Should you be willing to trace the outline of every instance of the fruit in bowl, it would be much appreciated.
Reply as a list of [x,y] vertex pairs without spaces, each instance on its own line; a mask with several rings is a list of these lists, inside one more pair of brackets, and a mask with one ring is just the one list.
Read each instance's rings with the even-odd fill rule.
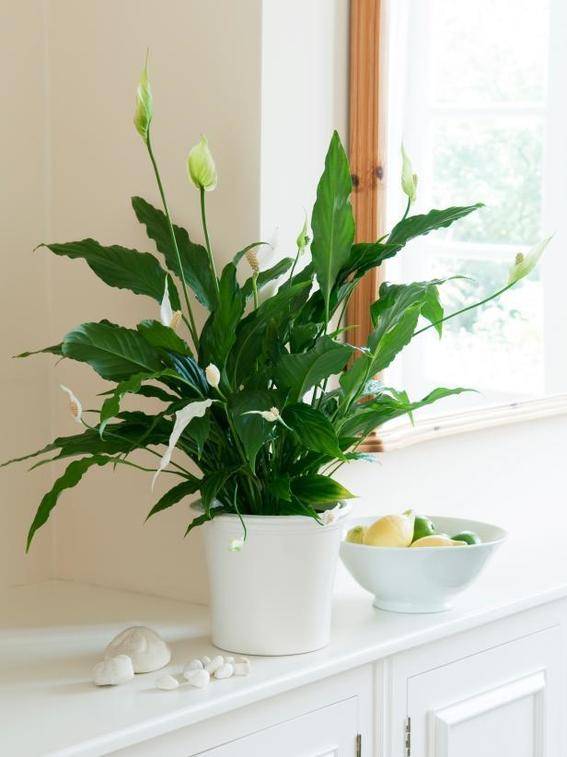
[[494,552],[506,537],[506,532],[497,526],[486,523],[458,518],[417,515],[409,510],[399,515],[361,519],[350,529],[341,545],[341,558],[347,569],[359,584],[374,595],[374,606],[391,611],[416,613],[449,610],[453,599],[474,581]]

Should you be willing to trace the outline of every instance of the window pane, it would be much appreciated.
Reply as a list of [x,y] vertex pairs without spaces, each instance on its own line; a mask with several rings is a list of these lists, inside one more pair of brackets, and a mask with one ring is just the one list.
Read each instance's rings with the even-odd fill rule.
[[457,104],[503,103],[513,101],[542,101],[545,96],[545,87],[547,52],[548,0],[443,0],[432,0],[433,11],[431,19],[433,86],[436,101]]
[[460,241],[503,244],[508,243],[523,245],[535,243],[541,236],[543,127],[540,118],[502,119],[487,121],[483,119],[465,121],[440,118],[433,121],[433,163],[432,180],[434,205],[438,207],[482,201],[487,206],[450,229],[451,238]]
[[[461,315],[445,323],[442,340],[429,339],[424,349],[424,371],[431,382],[449,385],[465,385],[491,395],[533,395],[544,391],[542,291],[539,273],[535,271],[529,278],[497,300]],[[474,281],[462,280],[450,281],[441,287],[441,298],[447,314],[488,295],[507,279],[509,264],[485,260],[461,260],[453,256],[430,255],[429,264],[431,277],[444,277],[457,274],[472,277]]]

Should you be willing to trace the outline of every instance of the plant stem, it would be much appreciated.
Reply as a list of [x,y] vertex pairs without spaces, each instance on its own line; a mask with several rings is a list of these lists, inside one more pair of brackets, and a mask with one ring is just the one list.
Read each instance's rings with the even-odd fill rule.
[[198,340],[197,331],[190,302],[181,258],[174,230],[159,171],[152,149],[149,130],[148,133],[146,144],[155,175],[168,224],[173,246],[176,254],[184,296],[188,312],[189,320],[188,326],[195,348],[198,349]]
[[252,285],[254,304],[254,308],[257,309],[259,305],[258,294],[257,283],[258,273],[254,271],[252,278]]
[[200,187],[200,202],[202,225],[205,238],[205,242],[212,274],[217,295],[219,297],[219,286],[214,259],[212,253],[208,231],[206,218],[205,201],[205,191],[203,187]]

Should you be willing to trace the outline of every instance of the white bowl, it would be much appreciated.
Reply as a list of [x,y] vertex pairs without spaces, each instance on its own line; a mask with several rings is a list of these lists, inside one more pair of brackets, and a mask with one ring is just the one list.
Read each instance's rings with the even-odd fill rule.
[[[451,608],[451,601],[474,581],[494,552],[507,536],[506,531],[494,525],[460,518],[429,516],[436,526],[437,532],[452,535],[468,530],[476,532],[482,540],[480,544],[463,547],[436,547],[402,548],[369,546],[342,541],[340,551],[341,559],[355,580],[365,589],[374,595],[374,606],[385,610],[409,613],[424,613],[444,611]],[[375,516],[352,521],[348,526],[360,525],[367,526],[376,521]]]

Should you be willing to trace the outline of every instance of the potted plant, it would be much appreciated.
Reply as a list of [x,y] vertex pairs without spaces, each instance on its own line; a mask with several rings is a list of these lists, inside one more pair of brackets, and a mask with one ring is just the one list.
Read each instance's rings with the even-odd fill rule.
[[[263,242],[254,242],[236,253],[222,269],[217,268],[206,221],[206,194],[216,188],[217,172],[205,138],[188,153],[188,176],[199,192],[204,243],[196,242],[185,229],[173,224],[151,141],[152,101],[146,62],[138,89],[134,123],[151,160],[162,202],[159,210],[140,197],[131,198],[134,212],[157,249],[157,255],[117,246],[104,247],[93,239],[40,245],[57,255],[83,259],[106,284],[151,297],[160,305],[160,318],[143,320],[134,330],[106,321],[83,323],[67,333],[61,343],[29,354],[47,353],[89,364],[103,379],[111,383],[94,424],[86,422],[78,398],[67,388],[74,417],[84,428],[80,433],[55,439],[44,448],[19,460],[47,454],[41,462],[72,460],[40,503],[28,535],[27,549],[38,529],[47,521],[62,492],[75,486],[92,467],[128,465],[152,472],[152,488],[161,473],[176,480],[149,511],[149,518],[199,492],[199,510],[188,522],[187,531],[204,525],[211,589],[213,643],[232,651],[263,654],[290,654],[319,648],[328,642],[332,588],[345,502],[354,496],[332,477],[341,465],[364,456],[357,450],[369,432],[387,421],[464,390],[441,388],[414,402],[404,392],[385,387],[374,379],[416,335],[433,327],[440,335],[443,322],[456,314],[444,315],[439,295],[440,280],[398,285],[384,283],[371,310],[373,329],[363,349],[348,344],[349,333],[340,326],[349,298],[363,274],[400,252],[411,239],[449,225],[475,211],[479,204],[410,215],[417,180],[404,153],[402,187],[407,197],[406,213],[388,234],[376,241],[355,243],[349,163],[337,133],[332,137],[311,218],[312,240],[305,222],[293,254],[264,271],[260,263]],[[531,271],[544,248],[543,242],[526,257],[519,256],[495,298]],[[161,405],[156,412],[121,410],[121,401],[126,394],[155,398]],[[194,297],[210,313],[200,331],[193,314]],[[151,462],[142,466],[134,452],[145,452]],[[266,285],[278,281],[270,295]],[[248,276],[238,275],[248,265]]]

